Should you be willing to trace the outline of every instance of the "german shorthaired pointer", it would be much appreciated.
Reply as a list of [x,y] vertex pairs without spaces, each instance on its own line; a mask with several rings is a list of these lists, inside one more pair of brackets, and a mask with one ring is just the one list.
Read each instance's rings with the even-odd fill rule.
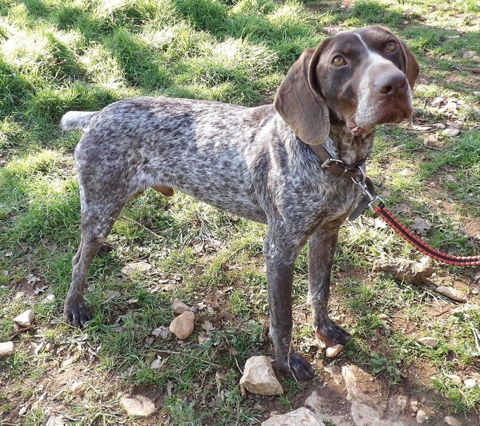
[[[352,169],[364,171],[364,163],[371,150],[375,126],[381,123],[401,122],[412,114],[411,92],[419,71],[417,62],[404,43],[387,30],[376,25],[325,39],[316,49],[306,49],[289,71],[276,94],[274,104],[251,108],[196,100],[140,97],[116,102],[97,112],[68,112],[62,119],[62,129],[82,129],[84,133],[75,151],[80,186],[82,231],[79,249],[73,259],[72,281],[64,306],[64,318],[79,327],[92,318],[83,298],[89,266],[100,244],[108,235],[114,222],[127,202],[149,187],[171,196],[174,188],[234,214],[269,225],[264,245],[270,310],[270,331],[279,368],[301,380],[313,378],[312,367],[291,347],[293,264],[303,245],[309,240],[309,295],[314,311],[314,326],[317,336],[329,346],[346,343],[351,336],[329,318],[327,310],[331,270],[339,228],[362,196],[361,189],[350,180]],[[321,145],[338,163],[331,160],[324,163],[317,154]],[[343,176],[331,172],[328,164],[343,165],[348,172]]]

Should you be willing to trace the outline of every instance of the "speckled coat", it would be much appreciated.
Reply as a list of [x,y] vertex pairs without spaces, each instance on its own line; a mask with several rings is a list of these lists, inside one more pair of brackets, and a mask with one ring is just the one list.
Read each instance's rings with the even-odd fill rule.
[[[294,65],[277,93],[275,104],[252,108],[195,100],[143,97],[116,102],[97,112],[69,112],[62,118],[62,127],[66,129],[81,128],[84,133],[75,151],[80,187],[82,218],[82,234],[80,246],[73,260],[72,283],[65,302],[65,318],[76,325],[82,325],[92,317],[83,299],[88,268],[100,243],[107,235],[125,203],[150,186],[168,195],[176,189],[226,211],[268,225],[264,246],[270,309],[270,335],[274,343],[277,365],[281,370],[293,373],[299,380],[313,377],[311,366],[291,347],[293,263],[299,251],[309,238],[309,268],[310,298],[314,311],[314,325],[317,336],[330,345],[346,343],[350,335],[328,318],[327,307],[332,263],[339,227],[359,201],[360,189],[344,176],[336,177],[321,167],[321,162],[308,144],[323,143],[331,155],[351,165],[366,159],[371,150],[374,128],[378,122],[397,121],[411,112],[411,87],[416,77],[405,67],[408,57],[399,49],[403,45],[389,32],[378,27],[370,27],[357,33],[346,33],[327,40],[315,50],[309,48]],[[395,57],[369,52],[369,44],[392,43],[393,39],[399,46]],[[348,70],[328,65],[337,51],[353,62]],[[388,83],[371,81],[376,73]],[[354,95],[361,88],[371,94]],[[341,53],[350,44],[356,48]],[[323,94],[317,88],[321,82]]]

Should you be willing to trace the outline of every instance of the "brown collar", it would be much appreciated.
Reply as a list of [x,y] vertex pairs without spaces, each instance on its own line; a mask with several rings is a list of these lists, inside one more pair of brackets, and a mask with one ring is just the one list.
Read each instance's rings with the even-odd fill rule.
[[357,181],[359,177],[361,182],[365,177],[364,172],[361,167],[365,163],[365,159],[352,165],[346,165],[342,160],[333,158],[329,153],[324,147],[323,145],[308,145],[316,155],[322,163],[321,168],[326,170],[333,174],[334,176],[339,177],[341,176],[349,178],[353,178]]

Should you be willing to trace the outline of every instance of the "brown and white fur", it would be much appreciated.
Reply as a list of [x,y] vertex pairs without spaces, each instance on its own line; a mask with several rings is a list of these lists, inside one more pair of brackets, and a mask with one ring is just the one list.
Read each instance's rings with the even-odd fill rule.
[[312,378],[313,372],[307,361],[291,347],[293,266],[296,256],[307,240],[309,244],[309,283],[316,335],[330,345],[346,343],[350,335],[329,318],[327,309],[331,270],[339,228],[360,199],[360,190],[348,179],[334,176],[324,169],[310,146],[323,144],[333,157],[340,159],[347,165],[363,164],[371,151],[375,126],[381,123],[401,121],[412,114],[411,92],[419,71],[417,62],[404,43],[383,27],[373,26],[327,38],[315,49],[307,49],[292,67],[278,90],[274,104],[251,108],[196,100],[142,97],[116,102],[97,112],[69,112],[62,119],[63,129],[83,129],[83,135],[75,150],[81,197],[81,243],[73,261],[72,281],[65,303],[64,314],[66,319],[78,327],[93,318],[83,299],[89,266],[100,244],[107,236],[120,212],[127,202],[149,186],[169,196],[175,189],[194,196],[221,209],[268,225],[264,246],[270,310],[270,334],[275,347],[277,366],[301,380]]

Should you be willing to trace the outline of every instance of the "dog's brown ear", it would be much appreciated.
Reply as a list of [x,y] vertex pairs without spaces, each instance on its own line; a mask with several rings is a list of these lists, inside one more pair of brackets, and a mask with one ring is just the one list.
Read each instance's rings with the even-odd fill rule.
[[277,111],[300,139],[308,144],[317,145],[322,143],[327,139],[330,130],[329,113],[328,108],[320,92],[318,85],[316,76],[319,57],[325,42],[315,49],[306,49],[290,69],[278,90],[274,102],[274,106]]
[[411,51],[406,45],[405,43],[399,40],[402,51],[404,57],[405,65],[405,74],[410,85],[411,89],[413,89],[420,70],[419,65],[414,55]]

